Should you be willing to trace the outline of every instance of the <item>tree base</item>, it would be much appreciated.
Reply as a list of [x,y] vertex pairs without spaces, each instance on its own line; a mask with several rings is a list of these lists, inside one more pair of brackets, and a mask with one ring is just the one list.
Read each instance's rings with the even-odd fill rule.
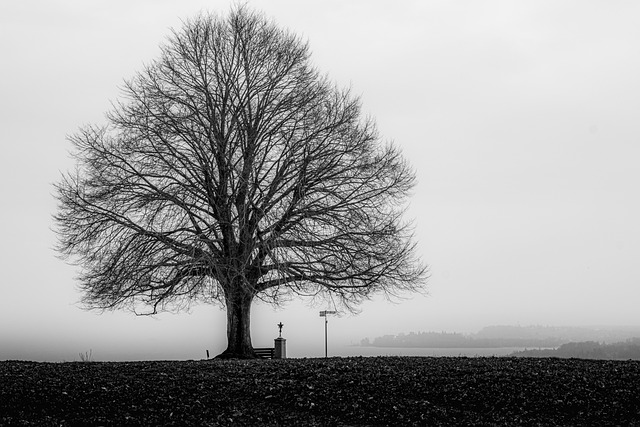
[[243,353],[234,352],[227,350],[224,351],[224,352],[216,356],[215,355],[215,359],[255,359],[259,358],[253,351],[249,352],[241,352]]

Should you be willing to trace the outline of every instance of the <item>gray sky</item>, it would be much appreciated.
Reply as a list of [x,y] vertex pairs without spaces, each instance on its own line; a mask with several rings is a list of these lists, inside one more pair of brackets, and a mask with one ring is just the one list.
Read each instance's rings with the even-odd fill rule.
[[[637,266],[640,255],[640,78],[640,3],[629,1],[339,1],[253,0],[248,3],[309,40],[315,65],[340,84],[361,95],[365,113],[375,117],[382,135],[397,142],[419,175],[408,216],[415,219],[420,254],[431,267],[428,295],[391,303],[378,298],[361,306],[361,314],[330,319],[331,343],[346,344],[385,334],[415,331],[474,332],[490,324],[591,325],[640,325],[640,273]],[[202,10],[228,12],[228,1],[74,0],[8,0],[0,2],[0,119],[2,208],[0,212],[0,359],[73,360],[90,348],[97,360],[201,358],[207,348],[214,354],[225,348],[225,314],[216,307],[198,306],[188,313],[143,318],[122,312],[101,314],[80,310],[74,281],[75,269],[55,257],[51,217],[56,208],[52,185],[71,164],[66,136],[86,123],[104,123],[104,114],[119,94],[118,86],[155,56],[170,29]],[[253,306],[252,327],[254,346],[268,346],[277,334],[276,322],[283,321],[290,356],[320,356],[323,352],[324,325],[317,308],[295,300],[278,311],[266,306]]]

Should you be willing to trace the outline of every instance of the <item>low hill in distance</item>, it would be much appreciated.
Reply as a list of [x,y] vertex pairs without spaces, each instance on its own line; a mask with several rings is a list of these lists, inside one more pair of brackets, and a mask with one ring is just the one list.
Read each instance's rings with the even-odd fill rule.
[[571,358],[596,359],[605,360],[640,360],[640,338],[633,338],[622,342],[609,344],[599,343],[594,341],[580,342],[572,342],[563,344],[556,349],[537,349],[518,351],[511,354],[508,356],[523,357],[548,357]]
[[572,342],[586,342],[590,341],[607,344],[616,343],[640,337],[640,327],[562,327],[540,326],[488,326],[473,334],[467,334],[443,332],[412,332],[408,334],[387,335],[370,340],[366,338],[361,341],[360,346],[407,348],[490,348],[511,347],[534,348],[557,348],[564,344]]

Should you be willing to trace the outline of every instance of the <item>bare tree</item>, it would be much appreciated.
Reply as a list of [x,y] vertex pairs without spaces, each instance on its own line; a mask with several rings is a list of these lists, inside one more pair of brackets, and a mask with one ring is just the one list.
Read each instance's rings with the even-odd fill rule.
[[276,304],[286,295],[331,296],[350,308],[375,292],[386,293],[421,289],[425,278],[425,266],[416,258],[410,226],[402,220],[403,206],[415,176],[392,143],[383,144],[372,121],[361,119],[359,99],[333,85],[310,64],[308,45],[256,12],[238,6],[226,16],[200,15],[172,33],[157,59],[124,85],[122,98],[108,115],[108,125],[85,127],[69,138],[75,147],[76,171],[64,175],[56,187],[60,206],[55,216],[61,256],[80,265],[79,284],[87,308],[108,309],[147,307],[147,315],[195,302],[219,303],[226,307],[228,347],[222,357],[254,357],[250,335],[250,307],[255,297]]

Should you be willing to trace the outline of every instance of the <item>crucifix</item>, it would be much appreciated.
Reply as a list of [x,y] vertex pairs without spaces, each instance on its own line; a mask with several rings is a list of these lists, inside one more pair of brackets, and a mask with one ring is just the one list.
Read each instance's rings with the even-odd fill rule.
[[277,325],[279,329],[279,338],[281,338],[282,328],[284,326],[282,322],[278,323]]

